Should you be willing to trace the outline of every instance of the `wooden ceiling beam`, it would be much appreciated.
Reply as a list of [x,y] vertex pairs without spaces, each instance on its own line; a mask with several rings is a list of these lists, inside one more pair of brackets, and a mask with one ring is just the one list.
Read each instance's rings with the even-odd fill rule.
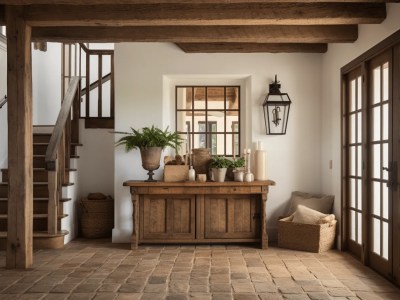
[[156,26],[146,27],[142,26],[138,27],[34,27],[32,31],[32,38],[34,41],[65,42],[163,42],[186,43],[223,43],[233,42],[266,43],[323,43],[346,42],[354,42],[358,36],[358,29],[357,25],[325,25],[323,26]]
[[74,5],[37,5],[25,7],[25,18],[28,24],[41,27],[56,26],[160,26],[179,25],[186,26],[235,25],[340,25],[381,23],[386,17],[386,6],[382,3],[263,3],[241,4],[164,4],[130,5],[99,5],[95,6],[87,5],[78,6]]
[[229,3],[263,3],[267,2],[271,3],[284,2],[307,3],[335,2],[359,2],[370,3],[372,2],[377,3],[394,2],[392,3],[400,2],[399,0],[0,0],[0,4],[15,5],[33,5],[37,4],[74,5],[93,5],[116,4],[147,4],[151,3],[155,4],[162,3],[185,3],[189,4],[210,3],[214,4]]
[[182,49],[186,53],[295,53],[299,52],[304,53],[325,53],[327,50],[327,44],[320,43],[316,44],[312,43],[243,43],[177,43],[177,46]]
[[4,5],[0,5],[0,26],[4,26],[6,22],[5,21],[5,7]]

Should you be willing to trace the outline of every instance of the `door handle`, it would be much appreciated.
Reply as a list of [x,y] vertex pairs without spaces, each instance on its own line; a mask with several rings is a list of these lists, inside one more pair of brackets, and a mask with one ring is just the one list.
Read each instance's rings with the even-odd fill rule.
[[390,167],[382,167],[382,171],[383,170],[388,172],[388,180],[387,184],[386,184],[388,188],[392,188],[395,190],[397,187],[397,162],[391,162],[389,166]]

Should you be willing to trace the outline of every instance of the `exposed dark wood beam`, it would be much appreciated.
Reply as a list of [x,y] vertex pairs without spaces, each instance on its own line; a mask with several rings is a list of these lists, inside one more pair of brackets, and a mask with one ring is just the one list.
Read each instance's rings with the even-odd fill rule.
[[138,4],[161,3],[185,3],[189,4],[208,3],[255,3],[268,2],[272,3],[283,2],[310,3],[333,2],[373,2],[377,3],[394,2],[400,2],[399,0],[0,0],[0,4],[17,5],[23,5],[46,4],[57,4],[86,5],[113,4]]
[[205,26],[210,25],[329,25],[373,23],[380,23],[386,18],[386,8],[384,3],[274,3],[230,4],[160,4],[134,5],[100,5],[94,6],[86,5],[82,6],[70,5],[59,6],[55,5],[44,6],[40,5],[25,7],[25,18],[31,26],[144,26],[191,25]]
[[4,5],[0,5],[0,26],[4,26],[5,24],[5,7]]
[[343,25],[339,26],[329,25],[323,26],[177,26],[129,27],[53,27],[33,28],[32,37],[34,41],[73,42],[164,42],[187,43],[225,43],[229,42],[272,43],[322,43],[345,42],[354,42],[358,36],[358,30],[357,25]]
[[282,44],[276,43],[178,43],[177,46],[181,48],[184,52],[189,53],[257,53],[261,52],[276,53],[293,53],[297,52],[308,53],[325,53],[327,50],[327,44],[295,43],[286,43]]

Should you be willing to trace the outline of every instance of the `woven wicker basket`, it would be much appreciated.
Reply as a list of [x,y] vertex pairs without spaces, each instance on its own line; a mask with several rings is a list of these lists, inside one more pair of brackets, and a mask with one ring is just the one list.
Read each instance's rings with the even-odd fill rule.
[[333,248],[335,242],[336,226],[337,220],[334,220],[329,223],[316,225],[308,224],[294,223],[291,221],[293,217],[288,217],[278,220],[278,246],[284,248],[320,253]]
[[86,198],[81,199],[82,214],[81,215],[81,232],[83,237],[88,238],[103,238],[111,236],[114,225],[114,201],[112,197],[107,197],[103,199],[89,200]]

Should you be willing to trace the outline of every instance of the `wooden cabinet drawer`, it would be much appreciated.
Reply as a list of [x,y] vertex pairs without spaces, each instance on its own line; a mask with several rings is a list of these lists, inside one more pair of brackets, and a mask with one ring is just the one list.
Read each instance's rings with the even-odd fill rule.
[[213,187],[209,189],[209,194],[258,194],[262,192],[261,187],[247,186],[237,186],[233,187]]

